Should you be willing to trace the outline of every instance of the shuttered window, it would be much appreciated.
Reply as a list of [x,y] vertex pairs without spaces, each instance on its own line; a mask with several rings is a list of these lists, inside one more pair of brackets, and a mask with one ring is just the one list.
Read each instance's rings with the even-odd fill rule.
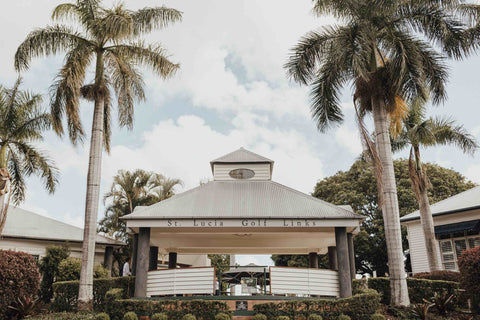
[[446,270],[458,270],[458,258],[460,257],[464,250],[469,249],[480,246],[480,236],[457,237],[453,237],[453,234],[451,239],[439,240],[440,249],[444,268]]

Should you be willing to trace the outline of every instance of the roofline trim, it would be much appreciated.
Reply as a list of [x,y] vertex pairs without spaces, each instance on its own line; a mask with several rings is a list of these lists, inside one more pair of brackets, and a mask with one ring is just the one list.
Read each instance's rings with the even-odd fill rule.
[[196,219],[200,220],[205,219],[216,219],[231,220],[254,219],[284,219],[288,220],[295,219],[321,220],[364,220],[366,217],[355,214],[355,217],[273,217],[269,216],[267,217],[263,216],[247,217],[238,217],[234,218],[230,217],[222,217],[208,216],[196,217],[192,216],[186,217],[178,217],[174,216],[158,217],[152,216],[134,217],[124,216],[119,218],[122,220],[168,220],[172,219],[179,220],[187,220]]
[[[480,205],[478,205],[476,206],[468,207],[464,208],[446,211],[435,213],[432,214],[432,217],[434,217],[446,215],[468,211],[478,209],[480,209]],[[420,216],[414,216],[416,217],[411,217],[409,218],[405,217],[400,219],[400,222],[407,222],[416,220],[420,220]]]
[[[32,237],[22,236],[2,235],[1,237],[4,238],[14,239],[35,240],[49,241],[60,242],[81,243],[84,241],[76,240],[63,239],[49,238]],[[125,246],[126,244],[122,242],[123,243],[112,243],[96,241],[95,243],[98,244],[108,246]],[[118,241],[116,240],[111,240],[114,241]]]

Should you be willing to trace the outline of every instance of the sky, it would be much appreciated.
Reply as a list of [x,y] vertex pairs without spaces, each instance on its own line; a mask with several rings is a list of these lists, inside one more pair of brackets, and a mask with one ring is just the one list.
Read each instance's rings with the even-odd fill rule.
[[[125,6],[131,9],[164,5],[183,11],[183,21],[149,35],[144,39],[149,43],[158,43],[168,50],[171,61],[181,63],[181,68],[174,78],[164,81],[144,69],[146,101],[136,105],[134,130],[129,131],[114,125],[111,154],[104,154],[102,169],[102,195],[107,191],[116,172],[120,169],[129,170],[139,168],[157,172],[169,177],[181,179],[184,183],[176,192],[181,192],[197,186],[201,180],[212,179],[209,161],[242,147],[274,160],[273,180],[306,193],[311,193],[316,182],[341,170],[347,170],[359,155],[362,149],[354,117],[351,88],[345,88],[341,99],[345,117],[344,123],[324,133],[319,132],[310,116],[308,88],[298,86],[287,79],[283,66],[291,49],[304,33],[337,22],[331,17],[318,18],[312,15],[312,0],[264,0],[260,1],[236,0],[163,0],[124,0]],[[61,172],[60,183],[55,195],[51,195],[44,191],[41,181],[34,177],[27,179],[27,199],[20,207],[78,226],[83,226],[89,137],[83,145],[72,146],[66,137],[61,138],[50,132],[38,146],[50,155]],[[50,14],[60,0],[3,0],[0,15],[0,28],[4,31],[0,40],[0,84],[11,87],[18,76],[13,67],[13,59],[16,49],[30,31],[51,24]],[[478,77],[480,58],[475,55],[463,61],[447,61],[450,71],[448,87],[448,100],[442,105],[428,108],[429,115],[446,115],[464,125],[466,129],[480,139],[480,81]],[[480,183],[480,155],[470,156],[453,147],[437,147],[422,151],[424,160],[457,170],[476,183]],[[44,108],[48,110],[48,91],[63,62],[63,55],[46,58],[37,58],[32,61],[30,70],[22,73],[24,89],[44,94]],[[90,130],[93,105],[83,101],[81,105],[82,119],[86,132]],[[241,256],[239,263],[270,263],[268,257]],[[101,202],[98,214],[100,219],[105,212]],[[111,7],[114,1],[104,0],[104,6]],[[406,152],[397,154],[394,158],[407,157]]]

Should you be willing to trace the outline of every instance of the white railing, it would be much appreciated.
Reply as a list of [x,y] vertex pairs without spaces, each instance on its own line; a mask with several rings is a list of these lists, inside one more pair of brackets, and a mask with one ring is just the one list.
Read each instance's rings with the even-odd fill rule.
[[215,267],[201,267],[197,268],[168,269],[149,271],[147,281],[147,297],[172,295],[181,294],[214,294],[215,288]]
[[270,288],[271,294],[276,295],[292,294],[302,296],[309,296],[313,295],[320,296],[326,296],[339,297],[339,287],[338,272],[333,270],[319,269],[296,268],[280,267],[270,267]]

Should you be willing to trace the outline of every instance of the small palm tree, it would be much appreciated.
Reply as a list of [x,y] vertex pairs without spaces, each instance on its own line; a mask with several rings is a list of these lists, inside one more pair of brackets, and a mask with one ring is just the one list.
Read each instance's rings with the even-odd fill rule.
[[[62,120],[66,118],[70,140],[75,144],[84,138],[84,132],[79,114],[79,99],[82,97],[94,103],[93,120],[91,134],[85,215],[84,240],[82,250],[82,266],[79,289],[78,306],[80,310],[91,310],[93,306],[93,269],[95,241],[101,174],[102,144],[109,152],[110,138],[110,113],[113,91],[117,97],[118,115],[120,126],[133,127],[134,102],[145,99],[143,78],[137,67],[141,65],[146,66],[164,79],[172,76],[180,66],[167,59],[165,50],[157,45],[147,45],[138,38],[155,29],[163,28],[169,24],[181,20],[181,12],[166,7],[146,8],[135,11],[126,10],[121,3],[110,9],[101,8],[101,0],[77,0],[72,3],[59,4],[53,11],[52,19],[57,20],[65,19],[74,22],[76,29],[67,25],[57,24],[31,32],[17,50],[15,57],[15,69],[20,70],[28,69],[31,59],[38,56],[51,55],[64,51],[66,52],[65,62],[52,89],[51,112],[55,131],[61,136],[64,132]],[[90,65],[94,66],[93,83],[86,79]]]
[[431,271],[440,270],[442,269],[437,253],[433,221],[427,190],[432,187],[427,175],[425,168],[421,163],[420,147],[429,147],[439,145],[454,145],[458,147],[465,153],[473,154],[478,146],[474,137],[465,131],[463,126],[457,124],[452,120],[444,118],[425,118],[425,101],[422,99],[416,99],[412,105],[409,113],[403,122],[403,127],[399,134],[392,136],[392,150],[395,152],[410,147],[409,166],[409,173],[413,190],[419,204],[420,216],[424,234],[429,266]]
[[391,151],[389,128],[390,118],[406,112],[404,105],[414,97],[431,95],[435,104],[445,99],[445,82],[447,74],[442,57],[426,39],[437,42],[448,55],[459,57],[464,50],[465,36],[462,32],[464,25],[447,11],[456,6],[459,1],[406,1],[396,0],[386,1],[364,0],[314,0],[314,13],[318,15],[330,14],[339,19],[340,24],[307,33],[294,48],[285,67],[289,76],[298,83],[311,86],[311,107],[313,118],[322,132],[344,120],[340,102],[341,89],[348,83],[353,84],[355,105],[360,119],[367,114],[372,114],[376,133],[375,146],[369,145],[378,175],[379,199],[383,199],[382,211],[384,216],[390,278],[392,305],[409,305],[409,300],[404,266],[398,203]]
[[51,118],[49,114],[45,113],[40,106],[42,99],[40,95],[20,90],[21,79],[18,79],[12,89],[0,88],[0,235],[3,229],[6,219],[10,199],[16,205],[24,201],[26,187],[24,179],[32,174],[38,175],[44,182],[45,187],[48,192],[53,193],[58,183],[58,171],[47,155],[31,143],[43,140],[42,133],[51,128]]

